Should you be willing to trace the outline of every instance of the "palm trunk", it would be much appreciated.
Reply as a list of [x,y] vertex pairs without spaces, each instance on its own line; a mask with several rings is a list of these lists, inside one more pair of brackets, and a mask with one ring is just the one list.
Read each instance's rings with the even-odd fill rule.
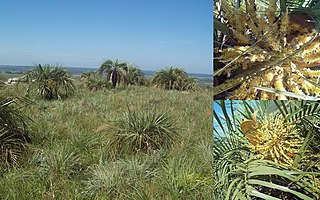
[[118,75],[116,70],[114,70],[111,74],[111,79],[113,88],[115,88],[118,81]]

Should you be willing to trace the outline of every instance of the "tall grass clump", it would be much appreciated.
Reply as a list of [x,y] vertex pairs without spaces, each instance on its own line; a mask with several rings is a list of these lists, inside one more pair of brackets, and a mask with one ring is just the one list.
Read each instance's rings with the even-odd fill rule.
[[36,151],[33,160],[34,161],[38,164],[39,169],[39,173],[40,173],[42,177],[48,180],[53,180],[56,178],[61,176],[62,177],[69,178],[73,177],[71,176],[76,173],[76,165],[79,159],[77,153],[72,150],[71,149],[64,146],[58,145],[58,146],[53,148],[53,150],[48,149]]
[[212,176],[207,176],[201,172],[200,168],[193,159],[183,156],[179,158],[170,158],[167,162],[163,167],[160,178],[161,184],[163,188],[163,191],[168,191],[172,199],[201,199],[208,195],[211,191],[210,192],[210,187],[212,188]]
[[[82,171],[80,160],[78,152],[73,150],[68,144],[56,144],[49,147],[43,148],[38,148],[34,149],[34,153],[30,160],[32,165],[36,167],[36,171],[35,174],[38,180],[45,188],[45,194],[43,194],[43,198],[65,198],[74,192],[72,187],[77,184],[74,181],[77,177],[81,175]],[[69,190],[68,195],[64,193]]]
[[131,157],[133,158],[122,160],[118,160],[114,162],[100,162],[99,164],[95,165],[90,168],[91,172],[91,178],[85,182],[85,189],[84,194],[89,197],[93,197],[102,196],[106,198],[116,199],[127,198],[138,188],[146,184],[146,182],[154,176],[155,172],[150,168],[150,164],[147,159],[145,159],[142,157]]
[[28,128],[27,122],[28,120],[24,114],[19,110],[19,104],[24,104],[17,99],[5,96],[6,95],[0,95],[0,157],[1,162],[0,167],[4,165],[18,165],[18,159],[21,155],[24,149],[26,143],[30,142],[30,134]]
[[122,115],[118,120],[113,123],[112,128],[112,132],[110,135],[110,149],[120,152],[136,152],[140,151],[145,153],[149,153],[161,148],[170,148],[174,141],[177,136],[177,128],[174,122],[169,113],[165,112],[166,111],[157,112],[154,110],[145,109],[141,110],[135,110],[133,111],[129,110]]

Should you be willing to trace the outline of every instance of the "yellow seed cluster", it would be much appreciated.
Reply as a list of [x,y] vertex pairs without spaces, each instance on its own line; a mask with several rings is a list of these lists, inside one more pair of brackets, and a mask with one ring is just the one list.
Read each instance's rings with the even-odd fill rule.
[[[239,41],[236,47],[221,49],[221,54],[220,61],[228,65],[223,73],[231,73],[237,70],[235,79],[250,78],[235,89],[232,93],[230,99],[288,99],[283,95],[264,92],[253,87],[258,86],[273,88],[281,91],[285,91],[315,96],[320,96],[320,88],[319,88],[300,77],[302,76],[319,84],[320,70],[306,69],[310,67],[320,66],[320,37],[318,36],[305,48],[299,51],[297,54],[291,55],[312,39],[315,35],[315,31],[309,32],[307,28],[302,27],[296,23],[290,22],[288,12],[283,13],[279,16],[276,15],[276,4],[274,0],[271,0],[269,6],[265,12],[265,16],[259,15],[258,17],[254,0],[248,0],[246,3],[246,12],[240,9],[236,9],[224,2],[226,9],[226,15],[235,34],[235,38]],[[238,84],[233,80],[229,80],[219,87],[221,89],[229,87],[233,84]],[[247,21],[236,21],[238,17],[247,19]],[[289,56],[291,57],[281,62],[277,62]],[[250,77],[250,74],[258,74]],[[234,17],[231,20],[227,17]],[[250,37],[245,33],[250,33]],[[250,69],[250,73],[245,73]],[[260,73],[263,69],[264,73]]]
[[[299,130],[295,127],[294,123],[290,123],[286,121],[281,117],[275,117],[271,115],[269,117],[265,117],[262,122],[254,126],[251,126],[251,131],[246,131],[245,135],[248,139],[250,143],[250,146],[256,154],[261,155],[261,158],[274,161],[274,162],[288,165],[292,165],[294,157],[298,152],[298,150],[302,143],[302,139],[300,137],[298,133]],[[248,120],[246,120],[242,123],[247,123],[248,125]]]

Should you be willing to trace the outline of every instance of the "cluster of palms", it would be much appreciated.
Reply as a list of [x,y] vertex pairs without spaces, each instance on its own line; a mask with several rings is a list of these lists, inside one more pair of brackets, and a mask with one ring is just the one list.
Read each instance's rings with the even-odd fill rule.
[[[39,97],[49,100],[58,99],[63,99],[73,95],[75,88],[74,81],[71,74],[64,67],[45,65],[44,67],[39,64],[35,69],[31,70],[24,76],[19,81],[29,83],[28,93],[32,92],[34,87]],[[150,81],[145,77],[143,71],[133,65],[125,62],[106,60],[98,69],[97,73],[95,72],[86,72],[82,74],[80,78],[90,90],[101,89],[109,89],[118,87],[121,85],[125,87],[129,85],[149,85]],[[186,72],[181,68],[172,68],[163,69],[155,73],[151,80],[152,85],[166,89],[173,90],[196,90],[196,81],[191,77],[187,76]]]
[[213,151],[215,191],[215,199],[306,199],[311,200],[320,198],[320,174],[319,170],[320,164],[319,160],[320,152],[320,134],[319,130],[320,120],[320,107],[318,102],[310,101],[215,101],[214,106],[214,142]]
[[[151,79],[150,83],[141,70],[133,65],[125,62],[107,60],[99,67],[97,74],[101,77],[106,76],[105,80],[111,83],[113,88],[115,88],[122,83],[124,86],[133,85],[146,85],[150,84],[156,87],[162,88],[170,90],[196,90],[196,82],[193,78],[188,76],[185,71],[181,68],[173,68],[173,67],[162,69],[156,72]],[[86,80],[93,81],[99,79],[92,73],[89,74],[83,74],[84,77],[90,77]],[[101,82],[96,83],[102,83]]]
[[110,60],[106,60],[100,67],[98,70],[98,73],[101,77],[104,73],[106,76],[106,80],[110,80],[111,84],[112,82],[112,87],[114,88],[121,83],[125,85],[144,85],[148,82],[144,76],[143,72],[138,68],[132,65],[125,62],[119,62],[118,60],[114,61]]

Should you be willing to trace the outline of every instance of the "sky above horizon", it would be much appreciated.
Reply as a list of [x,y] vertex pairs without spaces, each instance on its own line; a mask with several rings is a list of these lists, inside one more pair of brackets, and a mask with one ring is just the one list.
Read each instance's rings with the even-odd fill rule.
[[212,1],[205,0],[95,0],[64,1],[60,0],[50,1],[32,0],[26,1],[20,0],[10,1],[0,0],[0,65],[33,65],[39,63],[59,64],[68,67],[89,67],[98,68],[104,60],[109,59],[133,63],[144,70],[157,70],[161,68],[172,66],[177,67],[183,67],[187,72],[212,74]]

